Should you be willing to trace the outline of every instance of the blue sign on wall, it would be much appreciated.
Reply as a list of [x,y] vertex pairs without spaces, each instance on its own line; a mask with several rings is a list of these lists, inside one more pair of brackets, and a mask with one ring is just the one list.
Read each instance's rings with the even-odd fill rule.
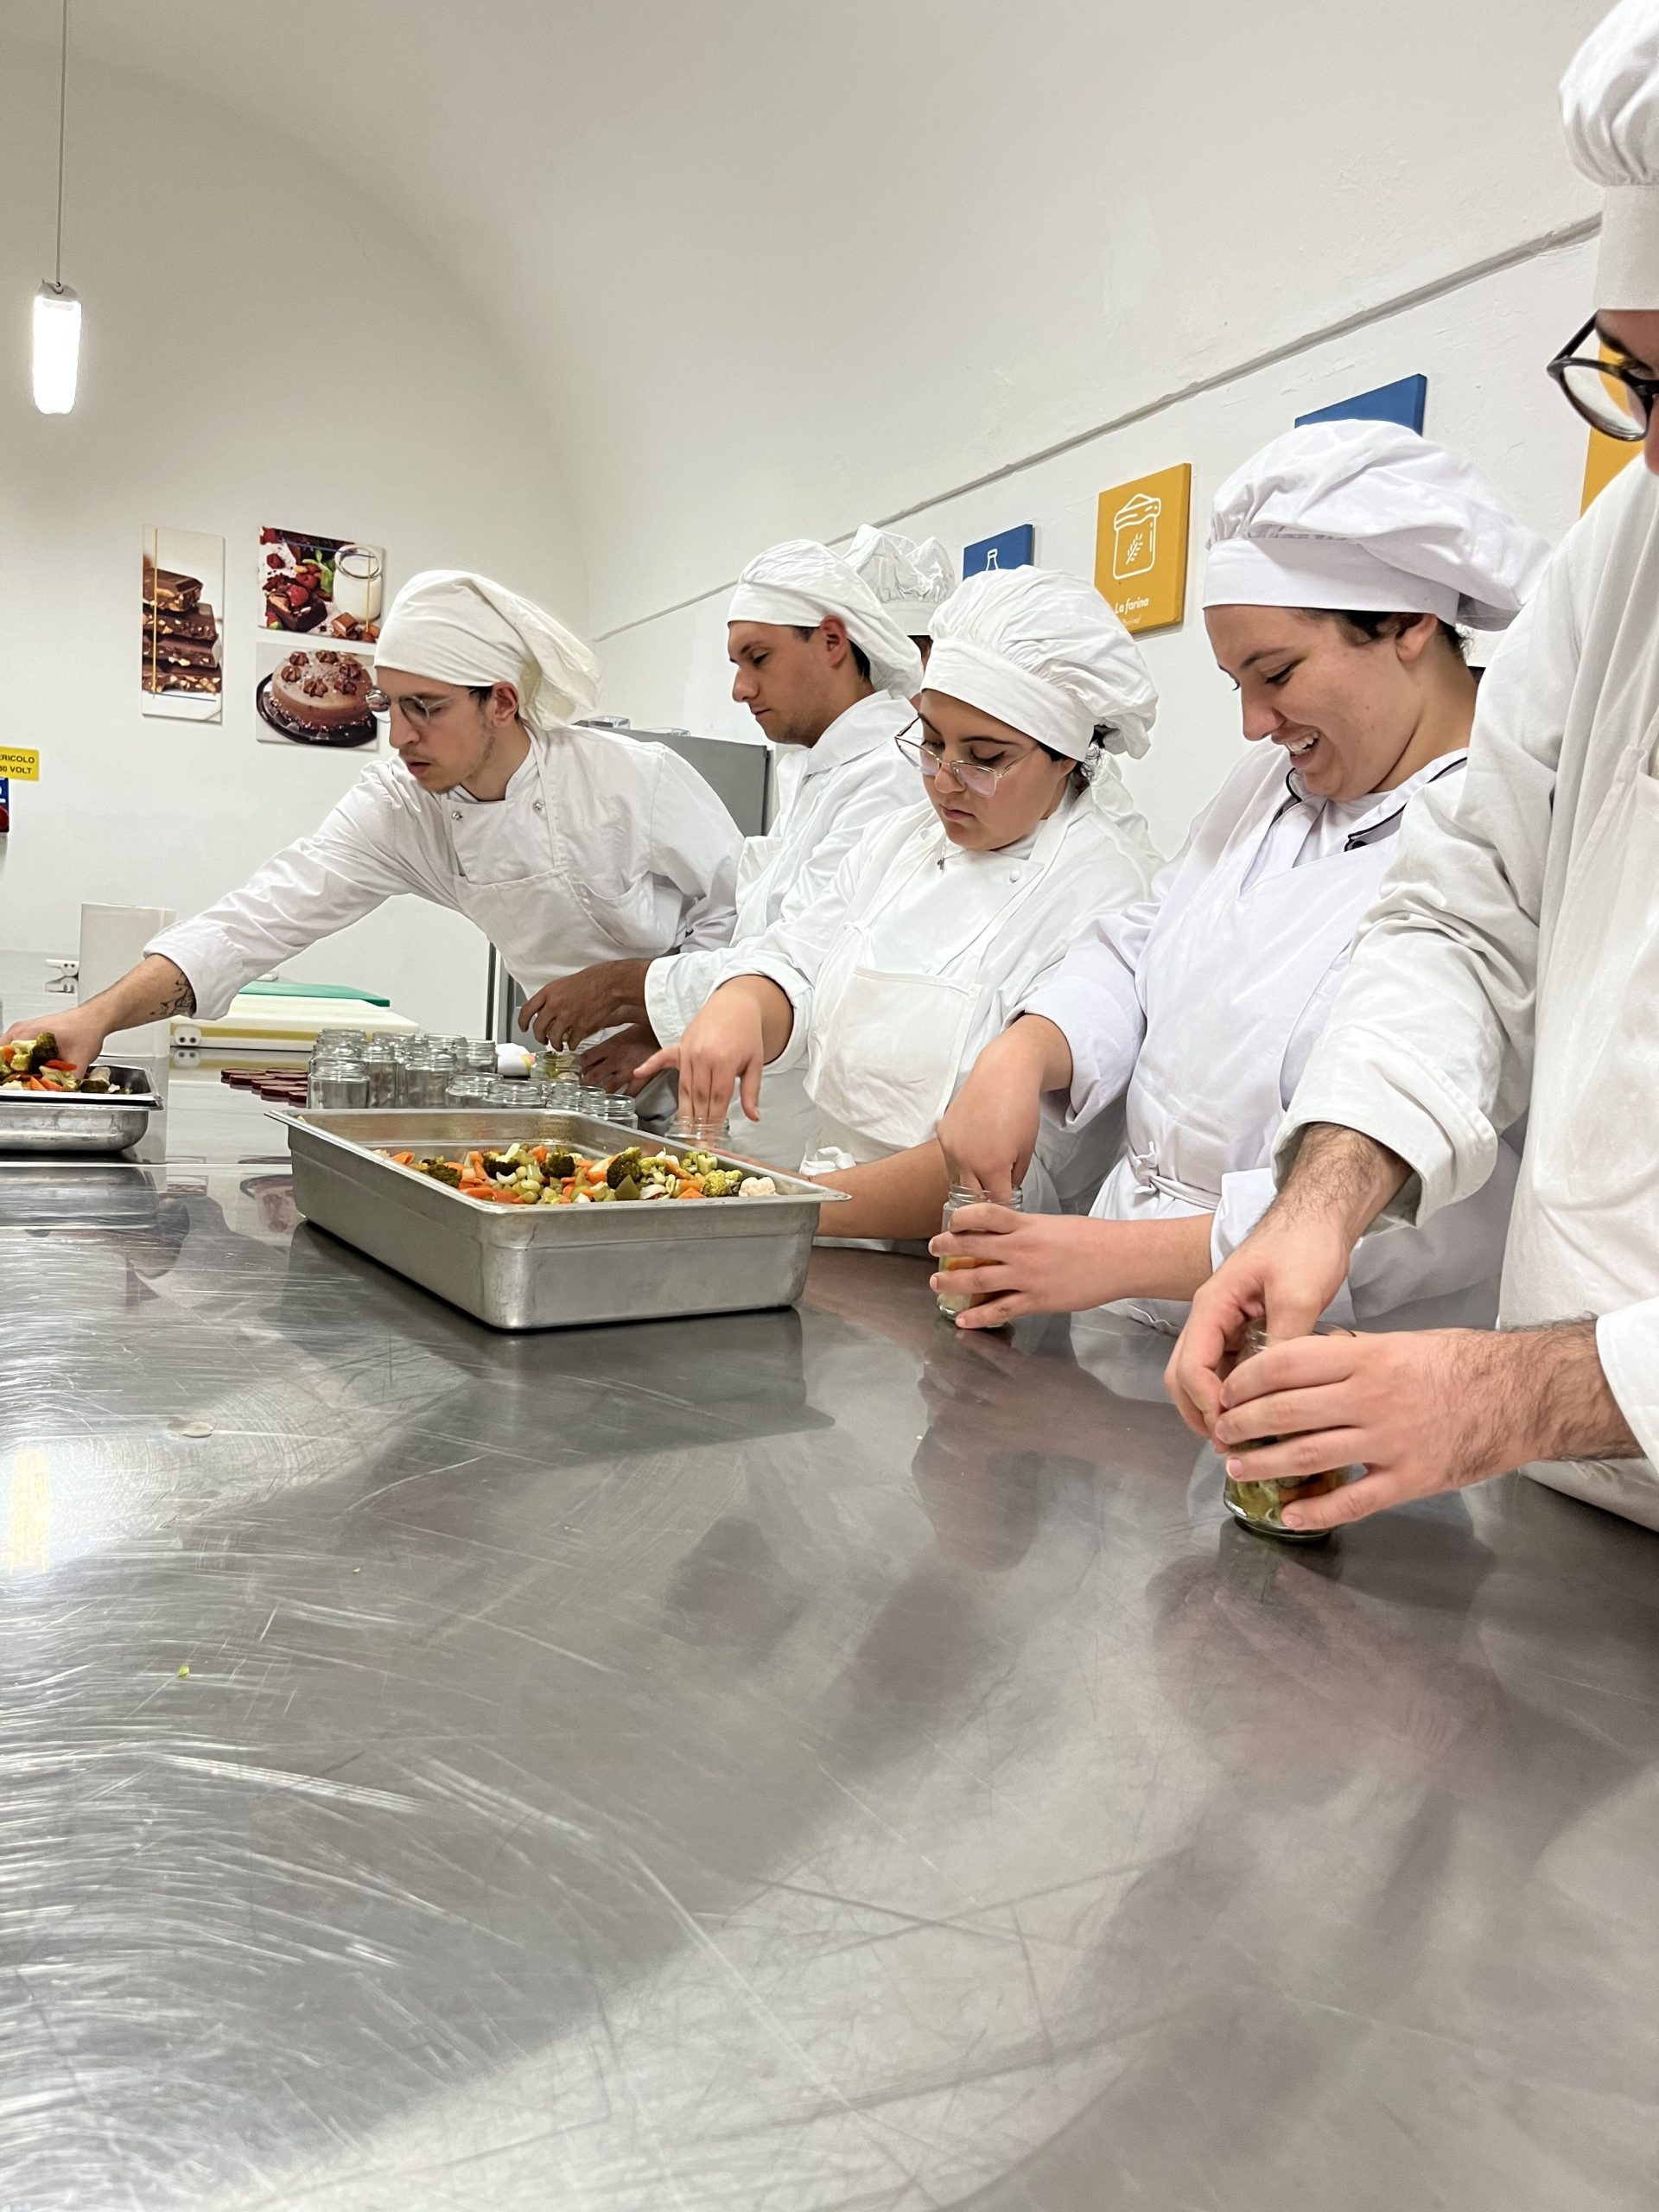
[[1033,564],[1034,525],[1028,523],[1006,531],[964,547],[962,567],[963,577],[988,569],[1009,569]]
[[1394,423],[1421,434],[1423,427],[1427,382],[1426,375],[1418,373],[1296,417],[1296,427],[1323,422],[1351,419]]

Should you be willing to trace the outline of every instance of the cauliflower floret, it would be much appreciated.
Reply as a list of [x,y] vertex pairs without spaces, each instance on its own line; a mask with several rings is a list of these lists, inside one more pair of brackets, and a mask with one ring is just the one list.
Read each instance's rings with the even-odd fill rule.
[[750,1176],[744,1179],[741,1184],[738,1194],[741,1198],[761,1198],[777,1195],[777,1188],[774,1179],[770,1176]]

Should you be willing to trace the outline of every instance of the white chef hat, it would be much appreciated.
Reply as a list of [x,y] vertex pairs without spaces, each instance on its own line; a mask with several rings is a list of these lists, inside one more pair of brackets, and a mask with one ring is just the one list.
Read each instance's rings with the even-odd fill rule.
[[469,687],[509,682],[518,688],[522,716],[532,726],[543,730],[594,710],[599,694],[599,664],[589,648],[543,609],[500,584],[473,572],[437,570],[417,573],[397,594],[383,623],[374,665]]
[[979,572],[965,580],[933,617],[933,645],[925,675],[927,687],[976,707],[1057,753],[1081,761],[1089,758],[1097,732],[1107,750],[1139,757],[1146,753],[1157,709],[1157,692],[1142,656],[1110,606],[1090,584],[1068,575],[1027,567]]
[[844,556],[849,567],[863,579],[898,626],[913,639],[926,635],[933,615],[957,586],[957,574],[950,556],[941,541],[935,537],[918,543],[896,532],[867,524],[860,526]]
[[751,561],[741,573],[727,614],[728,622],[747,621],[815,629],[827,616],[836,615],[869,661],[873,683],[908,698],[921,684],[921,658],[912,639],[884,608],[864,580],[843,560],[818,542],[801,539],[780,543]]
[[1205,607],[1231,604],[1427,614],[1479,630],[1507,628],[1534,589],[1550,550],[1545,540],[1522,523],[1483,474],[1460,457],[1399,425],[1376,422],[1343,420],[1301,426],[1272,441],[1224,483],[1216,495],[1203,596]]
[[1561,83],[1560,103],[1570,156],[1580,171],[1605,191],[1596,296],[1597,307],[1615,311],[1659,309],[1659,0],[1622,0],[1583,44]]

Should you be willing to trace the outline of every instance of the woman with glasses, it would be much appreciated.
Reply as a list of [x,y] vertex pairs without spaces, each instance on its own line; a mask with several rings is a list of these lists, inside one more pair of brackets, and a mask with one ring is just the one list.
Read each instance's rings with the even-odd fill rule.
[[[1146,752],[1157,697],[1141,654],[1099,594],[1078,580],[1027,569],[969,578],[932,618],[932,652],[914,726],[897,741],[917,769],[921,804],[865,836],[814,909],[734,950],[730,974],[679,1041],[640,1071],[678,1065],[682,1104],[701,1116],[724,1117],[736,1086],[748,1117],[757,1115],[763,1068],[806,1062],[806,1088],[820,1119],[810,1169],[855,1202],[836,1211],[836,1232],[855,1238],[916,1239],[935,1229],[949,1185],[936,1135],[939,1117],[971,1065],[1092,914],[1142,895],[1158,859],[1110,756]],[[1086,1192],[1110,1160],[1110,1133],[1099,1159],[1059,1132],[1032,1179],[1034,1203]]]
[[596,961],[728,942],[741,833],[712,789],[671,752],[572,723],[597,704],[598,667],[589,650],[543,610],[490,579],[462,571],[417,575],[395,598],[377,648],[375,709],[387,715],[394,760],[372,763],[316,831],[267,861],[243,887],[154,939],[133,970],[54,1026],[62,1052],[89,1065],[111,1033],[183,1012],[218,1020],[246,983],[404,892],[466,915],[482,930],[526,993]]
[[[944,1121],[941,1141],[957,1173],[996,1198],[1022,1174],[1046,1123],[1072,1131],[1124,1106],[1128,1144],[1085,1220],[1025,1222],[997,1208],[963,1209],[933,1250],[990,1262],[982,1287],[998,1293],[959,1325],[992,1327],[1020,1313],[1125,1304],[1140,1321],[1178,1326],[1188,1300],[1271,1201],[1270,1147],[1298,1078],[1319,1037],[1409,805],[1421,792],[1454,788],[1465,762],[1478,691],[1456,625],[1502,630],[1535,586],[1548,550],[1468,463],[1406,429],[1380,423],[1311,424],[1272,442],[1217,494],[1205,589],[1205,620],[1216,659],[1240,692],[1249,750],[1143,902],[1099,919],[980,1060]],[[1342,1311],[1363,1320],[1459,1293],[1491,1318],[1515,1163],[1478,1200],[1428,1231],[1376,1239],[1357,1256]]]

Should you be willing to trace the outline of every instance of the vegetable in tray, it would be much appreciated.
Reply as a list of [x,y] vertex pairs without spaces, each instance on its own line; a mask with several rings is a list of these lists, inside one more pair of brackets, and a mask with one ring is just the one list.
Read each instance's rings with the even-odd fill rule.
[[638,1144],[608,1156],[593,1159],[557,1143],[515,1143],[503,1151],[474,1150],[459,1158],[403,1151],[385,1154],[392,1163],[424,1175],[480,1204],[541,1205],[761,1198],[778,1194],[772,1177],[721,1166],[713,1154],[701,1151],[647,1153]]
[[60,1058],[54,1034],[46,1031],[32,1040],[21,1039],[0,1047],[0,1092],[108,1094],[113,1087],[108,1071],[96,1066],[83,1077],[70,1062]]

